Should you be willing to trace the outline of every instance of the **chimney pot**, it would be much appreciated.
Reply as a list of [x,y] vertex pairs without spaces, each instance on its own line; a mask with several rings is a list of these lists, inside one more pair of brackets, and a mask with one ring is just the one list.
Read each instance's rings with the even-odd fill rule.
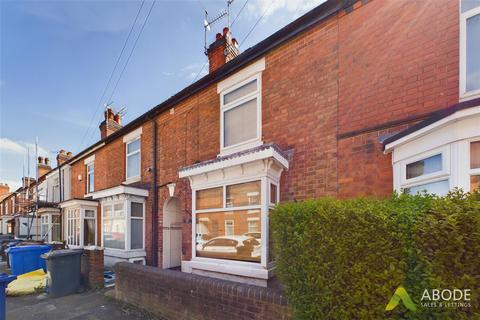
[[209,61],[209,72],[211,73],[239,55],[239,51],[238,44],[237,40],[233,38],[230,31],[228,27],[223,28],[223,34],[219,33],[216,34],[216,40],[208,47],[207,53]]
[[38,159],[38,164],[43,164],[43,157],[39,156]]
[[99,127],[101,135],[101,139],[103,140],[104,139],[122,127],[121,124],[121,116],[119,113],[115,113],[110,107],[107,107],[104,114],[106,118],[102,122]]
[[50,163],[50,161],[48,157],[46,157],[45,160],[45,165],[49,165]]

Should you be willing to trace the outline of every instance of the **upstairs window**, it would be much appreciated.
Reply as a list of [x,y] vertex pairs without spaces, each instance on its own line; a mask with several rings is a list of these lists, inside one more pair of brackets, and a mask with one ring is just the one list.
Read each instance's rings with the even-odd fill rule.
[[461,52],[460,59],[460,80],[461,98],[471,98],[480,96],[480,20],[480,1],[476,0],[461,0],[461,7],[460,30],[461,30],[460,39]]
[[94,191],[94,164],[93,162],[87,165],[87,193],[90,193]]
[[140,137],[134,140],[126,143],[126,179],[129,180],[141,177],[140,176]]
[[261,92],[260,85],[261,79],[260,75],[256,75],[228,89],[221,93],[221,151],[237,151],[239,148],[244,149],[250,147],[259,143],[261,138]]

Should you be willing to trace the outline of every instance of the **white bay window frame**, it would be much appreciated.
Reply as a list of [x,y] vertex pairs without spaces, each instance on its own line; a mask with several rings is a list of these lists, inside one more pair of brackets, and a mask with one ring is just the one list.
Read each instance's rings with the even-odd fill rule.
[[[106,250],[117,251],[145,251],[145,199],[141,197],[120,197],[113,199],[114,198],[102,200],[102,226],[101,224],[102,232],[102,246],[104,246]],[[104,232],[105,218],[104,214],[106,206],[110,206],[113,213],[115,204],[123,204],[123,215],[122,219],[125,226],[124,248],[116,248],[106,247],[104,241]],[[142,248],[132,249],[131,246],[131,219],[135,219],[142,220],[142,236],[143,240],[142,244]],[[131,214],[131,202],[137,203],[141,203],[143,212],[142,218],[132,217]]]
[[[94,223],[95,245],[98,243],[97,220],[97,203],[87,200],[81,200],[73,199],[65,202],[60,205],[63,210],[63,228],[64,238],[68,246],[75,248],[81,248],[85,247],[84,242],[84,219],[91,219],[95,221]],[[94,218],[86,217],[84,212],[90,210],[94,212]],[[79,235],[78,240],[75,234],[75,230],[79,227]]]
[[[474,90],[468,91],[466,90],[467,82],[467,20],[480,14],[480,4],[472,9],[462,12],[461,3],[463,1],[459,1],[460,3],[460,78],[460,97],[461,101],[463,101],[475,98],[480,97],[480,88]],[[477,59],[480,59],[480,55],[477,54]]]

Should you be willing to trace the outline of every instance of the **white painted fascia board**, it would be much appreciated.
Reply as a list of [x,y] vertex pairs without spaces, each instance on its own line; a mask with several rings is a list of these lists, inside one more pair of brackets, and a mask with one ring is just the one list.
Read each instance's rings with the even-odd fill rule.
[[217,94],[229,88],[250,77],[264,70],[266,66],[264,57],[255,62],[222,81],[217,84]]
[[394,148],[418,138],[453,122],[461,120],[465,118],[480,115],[480,106],[470,108],[458,111],[425,127],[420,129],[405,136],[397,140],[386,145],[384,153],[390,153]]
[[61,203],[58,205],[62,208],[65,208],[75,206],[84,206],[97,207],[99,202],[90,200],[84,199],[85,200],[80,199],[72,199]]
[[90,164],[95,161],[95,154],[94,154],[90,156],[84,160],[84,164],[86,165]]
[[275,150],[273,148],[269,148],[264,150],[229,159],[222,161],[216,162],[198,167],[181,171],[179,173],[179,177],[182,178],[193,176],[201,174],[230,167],[268,158],[274,158],[281,165],[286,169],[289,169],[289,164],[287,159],[286,159]]
[[141,136],[142,132],[142,127],[140,127],[123,136],[123,142],[126,143],[134,140]]
[[89,194],[93,199],[97,199],[104,198],[121,194],[126,194],[139,196],[144,197],[148,197],[149,191],[144,189],[126,186],[120,185],[122,186],[118,186],[107,189],[94,192]]

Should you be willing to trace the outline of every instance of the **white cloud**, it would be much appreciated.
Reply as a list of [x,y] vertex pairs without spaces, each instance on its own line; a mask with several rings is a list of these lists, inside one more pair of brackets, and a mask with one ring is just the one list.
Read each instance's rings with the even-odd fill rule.
[[281,11],[287,13],[294,14],[294,18],[296,18],[296,15],[302,14],[326,1],[327,0],[257,0],[250,3],[247,6],[248,11],[252,14],[259,16],[263,15],[265,12],[265,19],[273,15],[273,14]]
[[[30,156],[33,157],[35,156],[35,143],[27,143],[19,141],[17,142],[7,138],[0,138],[0,153],[19,155],[27,155],[27,148],[30,149]],[[49,152],[45,149],[39,146],[38,147],[38,156],[49,157]]]

